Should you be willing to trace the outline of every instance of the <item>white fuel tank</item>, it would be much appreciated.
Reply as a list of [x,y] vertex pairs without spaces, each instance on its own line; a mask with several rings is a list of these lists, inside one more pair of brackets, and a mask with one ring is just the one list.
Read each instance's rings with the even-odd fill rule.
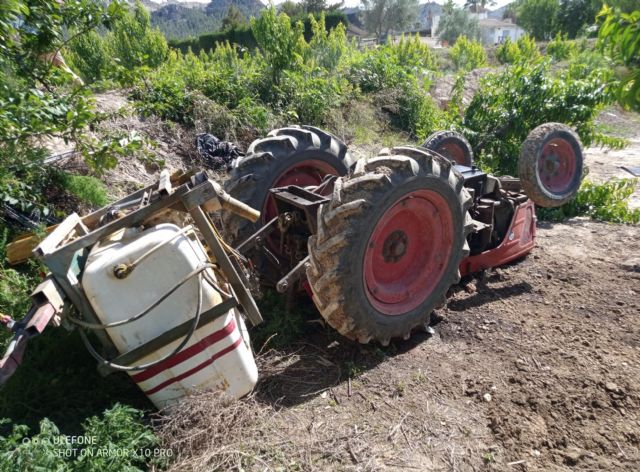
[[[117,240],[103,241],[92,249],[87,260],[81,282],[88,299],[101,322],[106,324],[129,318],[145,310],[169,291],[182,279],[208,261],[204,249],[198,240],[173,224],[161,224],[143,231],[129,229]],[[244,321],[235,308],[222,316],[196,330],[190,341],[178,354],[146,370],[129,372],[132,378],[156,406],[160,408],[195,390],[222,389],[231,397],[238,398],[250,392],[255,385],[258,376]],[[207,283],[200,284],[197,275],[180,287],[145,316],[133,322],[105,330],[119,351],[124,353],[149,341],[174,327],[192,319],[197,314],[198,290],[202,290],[202,313],[223,301],[221,295]],[[180,338],[135,363],[139,365],[155,361],[172,352],[182,342]],[[142,257],[131,272],[122,280],[114,275],[114,267],[120,264],[130,264]],[[215,280],[215,273],[207,268],[207,274]]]

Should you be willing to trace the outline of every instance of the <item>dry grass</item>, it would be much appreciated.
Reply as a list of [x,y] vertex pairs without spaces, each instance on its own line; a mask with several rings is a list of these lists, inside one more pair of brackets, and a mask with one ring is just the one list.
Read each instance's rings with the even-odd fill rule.
[[[301,344],[291,353],[272,351],[258,357],[261,380],[256,390],[249,396],[238,401],[229,401],[215,393],[202,393],[186,399],[178,406],[161,414],[156,422],[156,430],[165,446],[173,448],[175,459],[169,470],[176,471],[226,470],[255,470],[264,471],[287,470],[430,470],[444,468],[455,470],[486,452],[484,437],[487,431],[475,421],[468,421],[476,415],[471,409],[460,410],[459,405],[451,405],[441,396],[428,393],[429,385],[422,371],[407,378],[406,365],[397,377],[392,366],[385,366],[385,375],[379,375],[378,370],[348,372],[338,366],[345,352],[332,353],[310,344]],[[393,364],[401,359],[390,359]]]

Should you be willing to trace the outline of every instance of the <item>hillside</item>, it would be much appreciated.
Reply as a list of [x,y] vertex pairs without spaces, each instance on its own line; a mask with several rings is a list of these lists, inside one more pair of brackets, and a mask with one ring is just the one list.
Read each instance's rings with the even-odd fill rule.
[[162,31],[168,39],[179,39],[214,31],[220,28],[230,6],[234,5],[248,18],[255,16],[266,6],[258,0],[214,0],[207,4],[192,3],[184,4],[170,3],[151,11],[151,23]]

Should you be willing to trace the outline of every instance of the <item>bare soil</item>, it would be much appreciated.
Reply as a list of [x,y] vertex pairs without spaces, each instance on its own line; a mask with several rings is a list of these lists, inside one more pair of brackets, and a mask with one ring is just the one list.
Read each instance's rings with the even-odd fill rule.
[[[640,226],[611,225],[579,218],[556,224],[539,223],[536,249],[527,258],[469,279],[451,290],[448,305],[433,315],[434,334],[414,333],[409,341],[394,341],[388,348],[350,343],[324,324],[317,312],[308,319],[309,329],[301,341],[282,351],[270,351],[258,357],[261,379],[253,395],[229,405],[213,394],[198,395],[182,402],[178,410],[163,416],[157,431],[178,454],[171,470],[313,470],[596,471],[640,471]],[[612,108],[599,121],[630,141],[630,147],[622,151],[585,150],[592,180],[603,181],[611,177],[630,177],[619,166],[634,164],[640,152],[638,117]],[[355,153],[367,155],[371,150],[363,146],[351,146]],[[305,310],[310,301],[300,300],[295,309]],[[267,312],[265,316],[284,316]]]
[[408,341],[397,341],[388,348],[350,343],[329,329],[314,329],[307,342],[292,346],[290,350],[260,356],[261,381],[253,396],[228,406],[201,396],[186,401],[170,425],[159,431],[181,453],[174,470],[245,467],[250,470],[504,470],[527,471],[640,470],[640,227],[612,225],[577,219],[561,224],[540,224],[536,248],[528,258],[509,266],[490,271],[454,289],[447,307],[435,313],[434,336],[418,332]]
[[[620,179],[627,179],[636,177],[623,168],[635,167],[640,169],[640,115],[623,110],[619,107],[614,106],[602,111],[595,122],[607,133],[627,140],[628,144],[625,148],[618,150],[596,147],[590,147],[585,150],[585,160],[589,170],[589,178],[597,182],[603,182],[613,178]],[[629,202],[629,206],[633,208],[640,208],[640,185],[636,185],[636,189]]]

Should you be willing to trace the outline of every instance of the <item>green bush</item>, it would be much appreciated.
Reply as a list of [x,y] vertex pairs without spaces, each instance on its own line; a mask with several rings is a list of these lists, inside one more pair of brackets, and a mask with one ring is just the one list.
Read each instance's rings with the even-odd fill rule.
[[640,224],[640,209],[629,209],[628,200],[634,192],[638,183],[637,179],[614,179],[600,185],[589,181],[584,181],[575,199],[560,208],[552,209],[538,209],[537,213],[541,219],[559,221],[576,216],[589,216],[595,220],[618,223]]
[[[67,436],[61,433],[56,425],[46,418],[40,422],[39,430],[35,435],[29,436],[29,427],[22,425],[13,425],[9,434],[0,437],[0,470],[18,470],[26,472],[33,472],[45,470],[95,472],[110,471],[114,472],[125,470],[132,472],[145,470],[157,450],[158,440],[149,427],[142,423],[142,412],[133,408],[117,404],[112,408],[105,411],[101,417],[92,417],[85,422],[82,435]],[[171,451],[165,451],[164,459],[171,455]],[[8,420],[3,420],[6,429]],[[83,438],[81,441],[73,438]]]
[[559,31],[556,36],[548,43],[546,50],[547,55],[555,61],[560,61],[568,59],[577,52],[577,48],[575,42],[568,39],[566,32],[563,36]]
[[514,42],[507,37],[503,43],[496,49],[496,57],[501,64],[515,64],[520,62],[531,63],[539,59],[541,56],[540,52],[533,38],[526,34],[519,38]]
[[459,71],[470,71],[487,65],[487,58],[485,50],[481,43],[477,41],[471,41],[464,35],[459,37],[454,45],[450,50],[449,53],[456,70]]
[[613,97],[609,87],[611,75],[609,70],[596,70],[584,78],[576,79],[566,72],[554,76],[547,61],[531,65],[522,63],[511,67],[500,73],[486,76],[479,91],[473,99],[466,111],[462,124],[464,132],[477,152],[478,162],[489,170],[503,174],[516,175],[517,161],[522,143],[531,130],[544,122],[562,122],[574,127],[586,146],[596,142],[619,147],[622,141],[606,137],[596,131],[593,120],[603,106],[611,102]]
[[114,55],[115,61],[121,66],[130,71],[140,67],[158,67],[166,58],[168,50],[167,42],[160,31],[151,27],[149,11],[137,0],[132,13],[123,16],[114,22],[114,24],[106,38],[110,52]]
[[93,83],[104,79],[110,76],[114,63],[106,41],[95,31],[91,31],[84,35],[81,35],[73,39],[66,49],[65,53],[65,57],[70,67],[77,72],[86,83]]
[[[201,35],[195,38],[169,41],[169,46],[180,51],[185,54],[190,50],[196,53],[203,51],[210,51],[214,50],[219,46],[227,42],[246,49],[254,49],[258,46],[251,26],[241,26],[227,30],[214,32]],[[348,21],[343,13],[335,11],[323,12],[325,19],[325,27],[328,32],[339,25],[348,26]],[[289,18],[293,25],[300,21],[303,23],[303,35],[308,42],[314,35],[313,24],[309,15],[303,17]],[[314,14],[313,16],[316,21],[320,19],[320,14]]]

